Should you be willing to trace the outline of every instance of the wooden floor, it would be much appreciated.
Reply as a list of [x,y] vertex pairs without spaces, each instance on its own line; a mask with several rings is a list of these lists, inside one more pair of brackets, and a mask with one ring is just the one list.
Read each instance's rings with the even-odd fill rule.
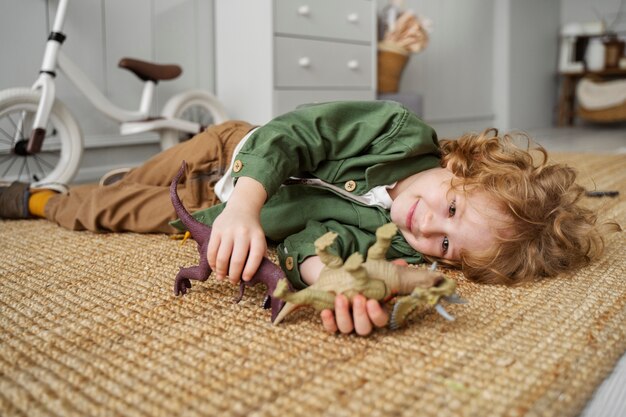
[[528,130],[528,132],[534,140],[543,146],[549,151],[560,152],[587,152],[626,153],[626,122],[621,124],[601,125],[589,125],[569,127],[561,127],[534,129]]

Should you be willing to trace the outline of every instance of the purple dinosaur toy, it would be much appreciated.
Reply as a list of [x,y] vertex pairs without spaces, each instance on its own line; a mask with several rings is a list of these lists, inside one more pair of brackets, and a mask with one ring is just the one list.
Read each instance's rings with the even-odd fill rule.
[[[200,259],[199,265],[185,268],[181,267],[175,279],[174,290],[175,295],[184,295],[191,286],[191,280],[206,281],[212,272],[207,259],[207,250],[212,228],[196,220],[184,207],[177,193],[177,185],[186,169],[186,162],[183,161],[181,167],[172,182],[170,188],[170,197],[176,213],[190,233],[192,238],[197,242]],[[271,308],[271,317],[272,323],[286,302],[271,296],[276,288],[277,282],[285,276],[281,268],[264,256],[258,270],[250,281],[240,281],[239,296],[233,301],[238,302],[242,299],[246,286],[253,286],[259,283],[266,284],[266,297],[263,303],[264,308]]]

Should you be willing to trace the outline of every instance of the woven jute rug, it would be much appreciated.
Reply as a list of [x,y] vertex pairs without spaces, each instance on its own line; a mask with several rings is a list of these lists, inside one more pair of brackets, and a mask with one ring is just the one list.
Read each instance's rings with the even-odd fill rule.
[[[413,314],[407,326],[397,331],[381,330],[368,337],[330,335],[323,331],[318,315],[311,310],[300,310],[277,327],[270,324],[269,312],[260,308],[264,292],[259,288],[249,290],[239,304],[232,303],[238,289],[212,279],[198,284],[184,297],[173,296],[173,279],[179,267],[197,264],[197,250],[191,241],[183,246],[163,235],[99,234],[66,231],[44,220],[0,222],[0,416],[276,416],[281,415],[402,416],[572,416],[577,415],[626,349],[626,302],[624,233],[609,235],[606,255],[593,265],[574,274],[516,288],[472,284],[453,271],[459,282],[459,292],[470,304],[447,307],[457,320],[449,323],[430,309]],[[584,186],[620,190],[618,198],[588,199],[586,203],[624,225],[626,221],[626,156],[570,155],[554,157],[579,168]]]

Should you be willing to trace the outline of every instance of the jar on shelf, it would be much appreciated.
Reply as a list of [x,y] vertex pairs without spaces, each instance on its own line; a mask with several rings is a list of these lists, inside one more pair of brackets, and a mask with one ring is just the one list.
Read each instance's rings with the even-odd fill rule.
[[618,68],[620,59],[624,56],[625,42],[615,35],[611,35],[606,37],[605,37],[603,41],[605,50],[605,68]]
[[595,37],[590,39],[585,55],[586,70],[590,71],[602,71],[605,67],[605,47],[601,37]]

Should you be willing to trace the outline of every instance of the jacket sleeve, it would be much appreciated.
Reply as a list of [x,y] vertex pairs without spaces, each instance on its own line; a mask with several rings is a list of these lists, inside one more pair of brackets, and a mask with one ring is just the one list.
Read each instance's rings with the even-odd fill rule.
[[314,244],[315,240],[327,232],[332,231],[337,233],[337,238],[329,250],[345,260],[350,255],[358,251],[365,256],[369,247],[375,242],[376,238],[374,234],[360,229],[354,226],[345,225],[335,221],[320,222],[316,221],[309,221],[304,229],[300,232],[289,236],[277,246],[277,253],[280,264],[288,279],[296,289],[302,289],[308,285],[300,277],[299,266],[306,258],[316,255]]
[[281,184],[289,177],[310,173],[333,184],[340,171],[348,169],[363,172],[371,166],[375,154],[377,163],[398,159],[398,154],[413,154],[406,150],[416,147],[417,141],[424,148],[421,153],[437,153],[438,143],[434,131],[405,108],[397,103],[381,101],[361,102],[336,102],[307,106],[278,117],[256,130],[236,157],[238,169],[233,175],[236,179],[241,176],[252,177],[263,184],[269,196],[273,195]]

